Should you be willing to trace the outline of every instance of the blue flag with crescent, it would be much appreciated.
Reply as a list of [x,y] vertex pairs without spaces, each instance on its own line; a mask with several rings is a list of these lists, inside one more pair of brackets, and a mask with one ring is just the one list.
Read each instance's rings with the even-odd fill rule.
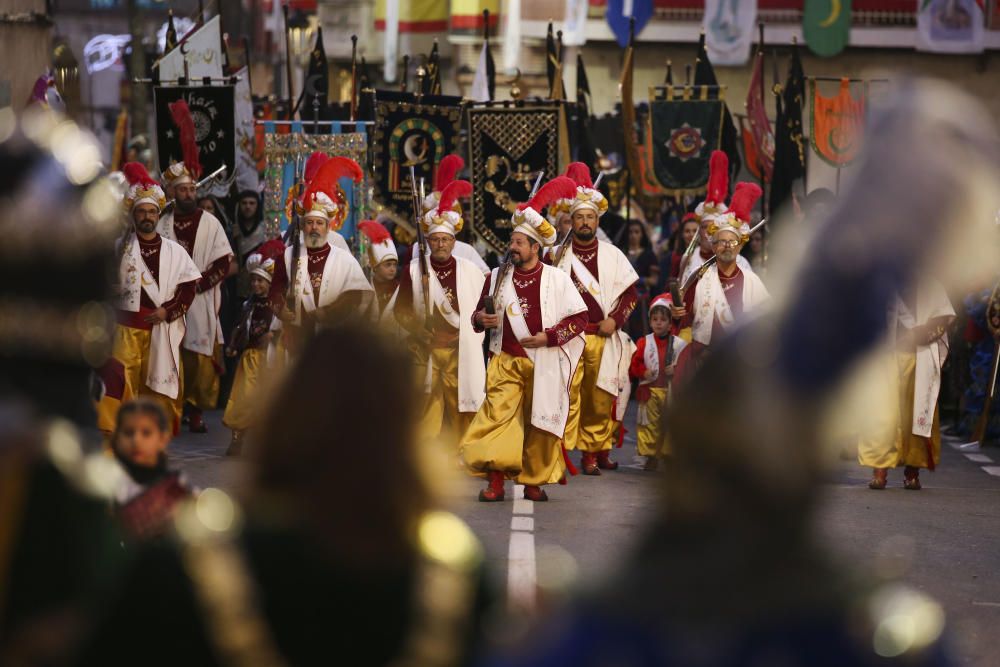
[[623,48],[628,47],[629,37],[629,23],[631,18],[635,19],[635,34],[639,35],[651,18],[653,13],[653,0],[608,0],[606,12],[606,20],[619,45]]

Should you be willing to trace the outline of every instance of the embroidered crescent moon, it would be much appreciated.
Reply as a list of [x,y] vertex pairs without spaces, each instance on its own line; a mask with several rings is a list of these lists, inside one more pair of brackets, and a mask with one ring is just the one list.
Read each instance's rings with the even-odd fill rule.
[[514,317],[516,314],[513,310],[514,304],[512,301],[507,307],[506,311],[508,316]]
[[141,276],[140,279],[142,286],[146,286],[154,284],[152,282],[148,282],[146,281],[144,276]]
[[841,4],[841,0],[831,0],[831,13],[826,19],[819,23],[819,26],[825,28],[829,27],[834,24],[839,17],[842,8]]

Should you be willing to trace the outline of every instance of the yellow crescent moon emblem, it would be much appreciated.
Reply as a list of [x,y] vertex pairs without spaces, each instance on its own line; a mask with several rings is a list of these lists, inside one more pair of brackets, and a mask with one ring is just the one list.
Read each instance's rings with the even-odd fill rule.
[[148,282],[145,280],[145,276],[141,276],[141,284],[144,286],[148,286],[153,284],[152,282]]
[[516,316],[513,310],[514,303],[512,302],[507,306],[506,311],[507,315],[512,317]]
[[824,28],[829,27],[834,24],[839,17],[842,7],[841,0],[831,0],[831,13],[826,19],[819,23],[819,26]]

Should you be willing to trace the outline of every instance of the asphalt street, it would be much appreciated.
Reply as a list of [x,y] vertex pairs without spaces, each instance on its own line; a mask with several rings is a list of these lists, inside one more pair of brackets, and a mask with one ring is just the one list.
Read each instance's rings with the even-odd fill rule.
[[[996,631],[1000,628],[1000,449],[960,450],[956,441],[946,441],[939,469],[922,475],[924,491],[903,491],[901,470],[890,472],[890,488],[880,492],[867,490],[869,472],[851,461],[842,461],[829,479],[817,526],[829,549],[851,565],[895,576],[936,599],[944,608],[954,649],[963,665],[999,666]],[[443,492],[452,510],[465,519],[482,541],[497,589],[507,591],[509,605],[515,609],[541,606],[575,587],[593,585],[612,569],[622,565],[658,502],[662,475],[641,470],[631,433],[615,455],[622,468],[598,477],[574,476],[566,486],[548,486],[549,503],[528,503],[508,482],[506,502],[487,504],[476,501],[481,480],[456,475]],[[193,484],[235,490],[247,472],[244,461],[223,456],[229,438],[217,412],[208,414],[209,434],[182,434],[170,445],[171,464],[185,470]]]

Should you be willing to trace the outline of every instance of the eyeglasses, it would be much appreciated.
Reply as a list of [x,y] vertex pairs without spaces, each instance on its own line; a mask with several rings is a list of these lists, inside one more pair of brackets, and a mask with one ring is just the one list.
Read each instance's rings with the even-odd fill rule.
[[724,248],[736,248],[739,244],[739,240],[716,240],[714,243],[715,246],[721,246]]

